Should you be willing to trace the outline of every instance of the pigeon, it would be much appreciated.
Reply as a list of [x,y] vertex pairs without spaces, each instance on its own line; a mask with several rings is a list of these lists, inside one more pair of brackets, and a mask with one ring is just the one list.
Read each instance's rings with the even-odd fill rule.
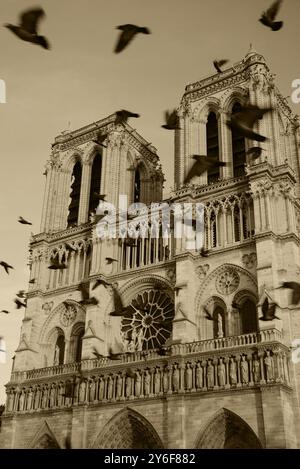
[[21,290],[15,295],[19,298],[26,298],[26,294],[24,290]]
[[94,348],[92,352],[94,356],[95,355],[97,359],[104,358],[104,356],[97,351],[95,347]]
[[9,269],[14,269],[14,267],[13,267],[5,262],[6,261],[0,261],[0,266],[2,266],[5,270],[8,275],[9,273]]
[[112,285],[113,300],[114,306],[114,311],[111,312],[110,315],[111,316],[119,317],[124,316],[126,316],[129,310],[127,306],[126,308],[123,303],[123,301],[120,294],[118,290],[115,286]]
[[123,109],[116,112],[115,124],[125,124],[129,118],[139,118],[140,116],[139,114],[128,111]]
[[195,176],[199,176],[209,169],[216,167],[225,166],[226,166],[226,163],[218,160],[216,157],[214,157],[203,155],[192,155],[194,156],[190,157],[196,161],[189,171],[186,177],[185,178],[184,183],[186,184]]
[[105,260],[106,258],[106,263],[109,265],[113,263],[114,262],[118,262],[118,260],[110,257],[106,257]]
[[150,30],[146,27],[141,27],[131,24],[124,24],[126,25],[121,25],[115,28],[123,32],[119,35],[118,41],[114,50],[115,53],[119,53],[124,50],[133,39],[138,33],[147,34],[151,34]]
[[105,194],[98,194],[96,191],[95,193],[94,191],[93,196],[99,200],[104,201],[106,200],[104,199],[108,196]]
[[25,301],[24,303],[20,301],[20,300],[16,298],[14,301],[16,305],[16,308],[19,309],[22,307],[26,308],[27,305]]
[[300,284],[292,281],[293,282],[283,282],[281,286],[277,288],[282,288],[291,289],[292,291],[292,305],[296,305],[299,304],[300,300]]
[[246,153],[250,158],[250,159],[255,160],[260,157],[262,153],[265,149],[264,149],[260,147],[255,146],[250,148],[249,148]]
[[96,144],[105,148],[107,148],[107,146],[102,143],[106,140],[107,136],[107,134],[102,134],[99,130],[98,136],[97,134],[97,139],[92,140],[92,142]]
[[176,109],[172,110],[174,111],[168,112],[170,111],[165,111],[165,122],[167,122],[163,125],[161,127],[168,130],[180,130],[179,123],[179,117],[178,117]]
[[125,372],[126,373],[126,377],[135,378],[136,374],[131,368],[127,368]]
[[45,11],[41,8],[35,8],[24,11],[20,16],[20,25],[18,26],[10,24],[5,24],[5,27],[12,31],[12,32],[22,40],[36,44],[46,49],[50,49],[50,46],[46,38],[37,34],[37,27],[40,20],[45,16]]
[[5,310],[1,310],[1,313],[8,314],[9,314],[9,311]]
[[100,278],[99,280],[98,278],[92,288],[92,291],[99,287],[99,286],[103,285],[105,288],[110,285],[109,283],[104,280],[105,279]]
[[18,222],[25,225],[32,225],[32,223],[26,220],[21,216],[19,216]]
[[66,264],[62,262],[60,263],[58,259],[59,258],[55,258],[50,260],[50,266],[48,266],[48,269],[57,270],[62,270],[67,268],[67,266]]
[[83,282],[78,286],[77,290],[79,290],[80,291],[82,295],[82,300],[78,302],[83,305],[96,305],[99,303],[97,299],[94,297],[90,297],[89,292],[89,282],[88,285],[84,282]]
[[171,355],[171,350],[166,349],[168,348],[162,347],[160,348],[156,351],[158,355],[163,356],[167,356]]
[[176,292],[176,296],[178,296],[180,290],[184,289],[186,287],[184,286],[175,286],[174,289],[175,294]]
[[69,243],[65,243],[67,244],[65,246],[67,251],[76,252],[77,252],[77,249]]
[[205,319],[213,321],[213,317],[206,307],[203,307],[203,309],[205,313]]
[[232,114],[230,121],[227,121],[226,123],[228,127],[235,130],[240,134],[246,138],[256,141],[263,141],[267,140],[267,138],[253,131],[253,127],[256,121],[262,118],[264,114],[273,110],[273,108],[260,108],[255,105],[248,104],[241,107],[241,110],[237,112]]
[[209,250],[207,250],[203,247],[202,246],[200,253],[201,256],[204,257],[208,257],[209,253]]
[[227,63],[228,63],[228,60],[227,59],[224,59],[220,60],[215,60],[214,59],[213,64],[218,73],[222,73],[222,71],[221,67]]
[[29,284],[33,284],[37,281],[35,279],[31,279],[29,282]]
[[260,317],[259,320],[266,321],[271,321],[275,319],[280,319],[275,314],[276,307],[278,307],[278,305],[274,302],[270,304],[268,298],[266,297],[261,307],[263,315],[263,316]]
[[120,353],[114,353],[111,347],[110,346],[108,353],[108,358],[112,360],[120,360],[122,357],[122,353],[118,352]]
[[273,31],[277,31],[281,29],[283,25],[283,21],[274,21],[279,11],[280,7],[282,3],[282,0],[276,0],[276,1],[272,3],[272,4],[266,12],[264,12],[259,20],[262,24],[268,27]]

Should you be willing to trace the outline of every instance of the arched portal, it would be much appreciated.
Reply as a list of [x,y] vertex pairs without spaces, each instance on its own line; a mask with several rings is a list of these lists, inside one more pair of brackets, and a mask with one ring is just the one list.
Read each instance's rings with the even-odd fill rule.
[[121,411],[108,422],[97,438],[95,443],[93,444],[93,448],[116,449],[160,449],[164,447],[157,433],[149,422],[140,414],[130,409],[126,409]]
[[240,417],[236,414],[228,410],[223,408],[214,415],[201,431],[197,439],[196,448],[201,449],[258,449],[262,448],[262,445],[254,432],[248,424]]
[[60,449],[60,448],[57,443],[50,435],[46,434],[44,434],[37,442],[34,447],[33,449]]

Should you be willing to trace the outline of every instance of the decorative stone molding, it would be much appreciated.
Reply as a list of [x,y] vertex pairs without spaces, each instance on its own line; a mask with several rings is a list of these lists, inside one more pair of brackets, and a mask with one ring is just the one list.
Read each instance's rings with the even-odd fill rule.
[[197,266],[195,270],[197,275],[199,278],[200,279],[204,279],[206,276],[210,268],[209,264],[205,264],[203,265]]
[[61,309],[59,317],[60,323],[63,327],[68,327],[74,323],[76,319],[77,315],[77,310],[74,305],[75,304],[69,304],[65,302],[60,306]]
[[47,303],[47,302],[42,305],[42,309],[44,310],[45,314],[49,314],[51,311],[53,307],[54,303],[53,301],[52,301]]
[[257,262],[257,256],[255,252],[253,252],[249,254],[244,254],[242,257],[242,262],[245,268],[251,269],[256,266]]

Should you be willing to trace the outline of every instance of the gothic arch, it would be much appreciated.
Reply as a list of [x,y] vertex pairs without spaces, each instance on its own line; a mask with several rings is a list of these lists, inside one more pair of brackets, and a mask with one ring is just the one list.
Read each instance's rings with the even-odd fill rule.
[[261,449],[263,446],[253,430],[243,419],[233,412],[225,408],[222,408],[207,421],[198,434],[195,444],[195,448],[200,449]]
[[61,449],[61,448],[56,438],[47,421],[44,421],[43,423],[29,445],[28,448],[35,449]]
[[[51,312],[44,323],[41,329],[39,340],[39,344],[44,344],[47,340],[48,335],[53,328],[59,326],[64,332],[68,339],[71,331],[71,326],[73,327],[76,322],[85,322],[85,311],[80,304],[73,300],[68,299],[63,302],[59,303]],[[76,310],[76,316],[73,322],[68,325],[60,323],[59,317],[65,307],[65,305],[69,305]]]
[[230,91],[224,93],[221,98],[220,100],[222,108],[225,112],[231,112],[232,107],[236,101],[242,103],[245,99],[246,95],[248,94],[248,90],[242,87],[238,86],[235,87],[230,89]]
[[220,108],[221,104],[219,99],[215,97],[209,97],[205,103],[201,108],[200,105],[196,107],[193,113],[193,118],[197,121],[202,121],[206,122],[208,116],[210,112],[214,112],[216,114],[217,118],[220,114]]
[[70,153],[66,159],[64,160],[62,169],[63,169],[71,174],[74,166],[78,161],[82,164],[82,159],[84,154],[82,150],[78,149],[77,149],[74,151],[70,152]]
[[96,438],[96,439],[90,448],[107,449],[162,449],[163,445],[160,438],[150,422],[139,413],[129,408],[127,408],[120,411],[107,422]]

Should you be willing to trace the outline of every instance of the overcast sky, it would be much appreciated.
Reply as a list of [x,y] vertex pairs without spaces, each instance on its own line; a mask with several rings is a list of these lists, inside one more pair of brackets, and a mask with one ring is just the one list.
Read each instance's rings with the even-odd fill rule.
[[[122,107],[141,114],[141,118],[130,122],[138,132],[158,149],[166,176],[165,191],[173,184],[173,133],[161,129],[164,110],[177,106],[187,84],[196,81],[213,72],[212,60],[216,58],[228,58],[234,63],[243,58],[252,42],[256,50],[264,55],[271,69],[276,75],[277,84],[284,96],[291,95],[291,81],[300,77],[299,42],[300,0],[284,0],[279,16],[286,24],[280,32],[272,32],[257,21],[261,12],[271,4],[269,0],[46,0],[36,3],[25,0],[1,0],[1,23],[16,23],[19,12],[28,7],[40,5],[46,10],[47,18],[41,22],[40,32],[49,38],[52,48],[48,51],[20,40],[4,27],[0,26],[0,78],[5,80],[7,88],[7,104],[0,104],[1,137],[0,142],[1,171],[0,176],[0,260],[4,260],[16,267],[8,276],[0,270],[0,308],[12,311],[9,315],[0,314],[0,335],[5,337],[7,349],[7,364],[0,364],[0,403],[5,400],[4,385],[9,380],[12,356],[18,344],[23,310],[14,310],[13,298],[19,289],[27,289],[29,272],[27,266],[29,231],[39,232],[45,178],[42,174],[54,137],[71,125],[72,130],[107,116]],[[128,23],[150,27],[151,35],[141,35],[123,52],[117,55],[113,53],[118,33],[114,27]],[[31,220],[34,227],[23,226],[16,222],[19,215]],[[299,114],[299,104],[292,107]]]

